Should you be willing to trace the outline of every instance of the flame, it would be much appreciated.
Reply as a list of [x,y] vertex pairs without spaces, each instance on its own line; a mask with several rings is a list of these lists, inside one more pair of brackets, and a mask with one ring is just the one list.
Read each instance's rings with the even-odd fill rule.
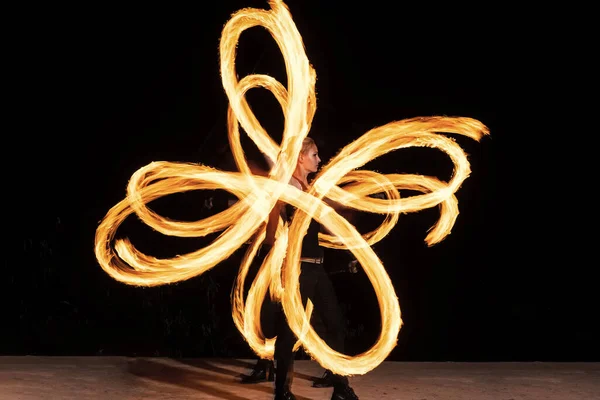
[[[127,197],[110,209],[97,228],[95,242],[95,253],[100,266],[113,278],[128,285],[155,286],[186,280],[204,273],[226,259],[244,243],[253,240],[244,257],[232,293],[232,314],[235,324],[258,356],[273,358],[273,338],[264,338],[259,319],[261,305],[270,287],[273,299],[280,302],[290,326],[298,338],[296,348],[301,345],[321,366],[343,375],[365,374],[383,362],[396,345],[402,323],[400,306],[392,282],[371,246],[384,238],[396,224],[400,215],[439,205],[440,217],[424,240],[430,246],[440,242],[450,233],[458,214],[458,201],[454,194],[471,172],[467,156],[454,140],[439,133],[461,134],[478,141],[490,132],[480,121],[464,117],[424,117],[395,121],[371,130],[341,150],[316,176],[308,192],[303,192],[288,184],[301,148],[302,140],[308,135],[316,108],[315,86],[316,74],[305,54],[303,42],[287,7],[281,0],[271,0],[269,10],[246,8],[234,13],[223,28],[220,44],[220,60],[222,83],[229,99],[228,122],[228,138],[239,172],[224,172],[202,164],[165,162],[152,162],[135,172],[127,185]],[[351,356],[334,351],[317,334],[309,322],[313,304],[303,307],[299,287],[301,241],[312,217],[325,226],[330,233],[319,235],[320,244],[327,247],[350,250],[362,266],[377,295],[381,318],[381,332],[371,348],[360,354]],[[238,81],[235,68],[236,48],[241,32],[255,26],[262,26],[270,32],[283,54],[288,78],[286,87],[268,75],[249,75]],[[431,147],[446,153],[454,164],[453,174],[448,183],[428,176],[405,174],[384,174],[358,169],[381,155],[407,147]],[[181,237],[201,237],[217,232],[223,232],[205,248],[172,258],[161,259],[140,253],[128,239],[115,239],[119,227],[130,214],[135,214],[146,224],[162,234]],[[177,221],[159,215],[146,205],[157,198],[187,191],[225,189],[240,200],[223,212],[199,221]],[[258,86],[271,91],[281,106],[286,119],[281,144],[275,143],[256,119],[245,98],[245,92]],[[299,209],[289,224],[279,221],[275,244],[263,262],[244,303],[243,288],[248,270],[264,237],[267,217],[277,201],[288,203]],[[376,213],[387,216],[377,229],[362,235],[346,220],[325,202],[325,198],[359,211]],[[245,158],[240,139],[240,125],[267,158],[276,161],[268,176],[253,175]],[[422,194],[401,199],[399,189],[416,190]],[[376,193],[385,193],[385,199],[371,197]]]

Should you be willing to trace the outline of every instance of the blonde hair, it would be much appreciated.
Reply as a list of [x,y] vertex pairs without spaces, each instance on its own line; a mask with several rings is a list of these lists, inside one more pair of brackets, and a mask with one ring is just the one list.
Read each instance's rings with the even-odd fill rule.
[[312,138],[308,137],[307,137],[303,140],[301,149],[300,154],[304,154],[308,152],[309,151],[311,147],[316,147],[316,143],[315,142]]

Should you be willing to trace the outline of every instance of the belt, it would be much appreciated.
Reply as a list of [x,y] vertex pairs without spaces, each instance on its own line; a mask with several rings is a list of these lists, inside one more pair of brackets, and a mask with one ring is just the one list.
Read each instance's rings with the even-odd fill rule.
[[317,264],[323,264],[323,257],[318,258],[302,257],[301,257],[300,261],[303,262]]

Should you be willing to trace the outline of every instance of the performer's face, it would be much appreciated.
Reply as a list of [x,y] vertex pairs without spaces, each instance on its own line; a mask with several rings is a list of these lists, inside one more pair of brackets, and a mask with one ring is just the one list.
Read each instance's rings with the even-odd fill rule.
[[299,163],[301,164],[304,169],[312,173],[317,172],[319,165],[321,161],[318,154],[318,148],[315,146],[311,146],[306,152],[301,154],[299,159]]

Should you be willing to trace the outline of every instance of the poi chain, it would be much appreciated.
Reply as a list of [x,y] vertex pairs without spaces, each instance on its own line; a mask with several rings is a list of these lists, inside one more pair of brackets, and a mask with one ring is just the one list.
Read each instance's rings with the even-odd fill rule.
[[[232,295],[232,314],[236,325],[258,356],[273,358],[273,341],[265,339],[260,326],[260,307],[270,286],[275,299],[280,301],[291,328],[298,337],[298,343],[323,367],[344,375],[364,374],[383,362],[396,345],[402,324],[400,307],[392,282],[371,246],[385,237],[396,224],[400,215],[440,205],[440,217],[424,240],[431,246],[441,241],[450,233],[458,214],[458,201],[454,194],[471,172],[465,152],[454,140],[439,133],[456,133],[478,140],[490,132],[480,121],[463,117],[425,117],[395,121],[373,129],[345,147],[319,171],[307,193],[289,184],[304,138],[308,135],[316,108],[315,86],[316,75],[306,56],[302,39],[283,1],[272,0],[268,10],[247,8],[234,13],[224,27],[220,42],[220,64],[223,85],[229,100],[228,135],[231,148],[239,172],[220,171],[205,165],[189,163],[153,162],[135,172],[127,185],[127,197],[111,208],[98,226],[95,239],[95,254],[100,265],[112,278],[129,285],[154,286],[183,281],[202,274],[229,257],[244,243],[252,239],[241,265]],[[321,246],[350,250],[362,266],[376,293],[381,317],[381,331],[373,346],[363,353],[353,356],[333,351],[310,324],[311,304],[303,308],[299,287],[301,241],[312,217],[331,233],[319,235]],[[238,81],[235,68],[236,48],[242,31],[257,26],[266,27],[283,53],[288,79],[286,88],[269,75],[249,75]],[[446,153],[454,164],[453,174],[448,183],[428,176],[406,174],[384,174],[358,169],[377,157],[395,150],[416,146],[436,148]],[[135,248],[127,238],[115,239],[118,228],[131,213],[136,214],[143,222],[164,235],[183,237],[201,237],[217,232],[224,232],[206,247],[174,258],[161,259],[144,254]],[[199,221],[177,221],[159,215],[146,205],[157,198],[187,191],[225,189],[240,200],[224,211]],[[284,129],[280,146],[272,140],[251,111],[245,97],[247,90],[260,87],[271,91],[281,105],[285,118]],[[266,219],[277,201],[289,203],[298,209],[289,225],[280,219],[274,246],[263,262],[244,303],[243,288],[248,269],[265,235]],[[362,235],[345,219],[323,201],[325,197],[351,209],[385,215],[384,221],[377,229]],[[265,156],[276,162],[268,177],[256,176],[251,173],[240,142],[239,124]],[[403,189],[423,193],[403,199],[398,193]],[[376,193],[385,193],[385,199],[370,197]]]

